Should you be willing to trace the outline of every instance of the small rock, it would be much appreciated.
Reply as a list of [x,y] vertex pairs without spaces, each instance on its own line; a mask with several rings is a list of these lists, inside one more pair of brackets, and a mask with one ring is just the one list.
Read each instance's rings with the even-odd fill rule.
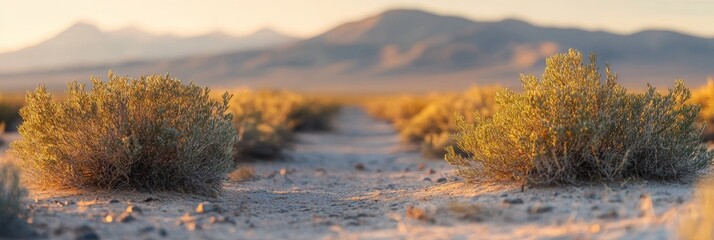
[[157,198],[149,197],[145,199],[144,198],[143,202],[149,202],[156,201],[160,200]]
[[100,238],[98,234],[90,227],[86,225],[84,225],[75,229],[74,228],[75,238],[75,239],[80,240],[99,240]]
[[111,204],[118,203],[121,201],[114,199],[113,199],[108,202]]
[[431,214],[427,213],[424,209],[412,206],[407,206],[406,210],[406,214],[407,218],[415,219],[416,220],[429,221],[433,220]]
[[427,177],[423,178],[423,181],[426,181],[431,182],[432,181],[431,178]]
[[619,214],[618,213],[615,209],[611,209],[605,213],[602,214],[598,216],[598,218],[603,219],[613,219],[618,218]]
[[235,224],[235,221],[234,221],[227,217],[225,217],[221,215],[214,215],[209,218],[209,223],[213,224],[218,223],[230,223]]
[[135,220],[131,212],[124,212],[118,216],[116,220],[119,222],[124,223],[130,222]]
[[288,172],[286,168],[281,168],[279,172],[279,173],[281,176],[285,176]]
[[649,194],[645,193],[640,196],[640,217],[654,217],[655,213],[651,196]]
[[419,163],[417,167],[418,171],[423,171],[425,168],[425,164],[423,163]]
[[162,228],[160,228],[159,231],[159,235],[162,237],[167,237],[168,235],[168,234],[166,230]]
[[189,222],[191,223],[186,223],[186,225],[185,225],[187,230],[191,231],[200,230],[202,229],[201,225],[195,222]]
[[112,223],[114,220],[114,215],[110,213],[111,214],[106,215],[103,220],[106,223]]
[[597,193],[591,193],[593,192],[585,194],[585,198],[588,199],[590,199],[595,200],[599,198],[599,197]]
[[152,226],[148,226],[141,228],[139,231],[139,233],[147,233],[155,231],[156,228]]
[[137,206],[133,205],[129,205],[125,211],[125,212],[130,213],[136,213],[141,214],[144,212]]
[[185,213],[185,214],[181,216],[177,222],[177,225],[180,225],[188,223],[197,221],[197,218],[193,216],[192,217],[189,213]]
[[437,172],[433,169],[431,168],[430,168],[428,170],[428,174],[431,174],[429,175],[434,174]]
[[544,206],[538,205],[534,205],[528,208],[528,212],[531,214],[540,214],[550,212],[554,209],[553,208],[552,206]]
[[520,198],[512,198],[510,199],[504,199],[503,202],[509,204],[522,204],[525,202]]
[[447,179],[443,177],[437,179],[437,183],[446,183],[447,181]]
[[354,166],[356,170],[360,171],[364,171],[366,169],[364,165],[365,164],[360,163],[356,163],[358,164],[354,164],[356,165]]
[[218,204],[207,202],[203,202],[199,203],[195,211],[200,214],[211,212],[220,212],[220,208],[218,205]]

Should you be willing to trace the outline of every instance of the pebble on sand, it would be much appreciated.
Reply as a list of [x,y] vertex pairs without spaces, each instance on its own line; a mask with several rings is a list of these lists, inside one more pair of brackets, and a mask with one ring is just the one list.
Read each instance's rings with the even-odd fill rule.
[[203,202],[199,203],[195,211],[200,214],[211,212],[220,212],[220,208],[218,205],[218,204],[207,202]]

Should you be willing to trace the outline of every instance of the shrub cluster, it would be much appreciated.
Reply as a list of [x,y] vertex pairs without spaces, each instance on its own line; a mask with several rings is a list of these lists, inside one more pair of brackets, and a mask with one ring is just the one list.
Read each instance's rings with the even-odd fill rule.
[[458,118],[458,133],[453,136],[460,149],[466,152],[465,156],[457,153],[451,148],[446,157],[448,162],[458,167],[459,173],[474,181],[514,180],[533,184],[566,183],[596,180],[616,180],[630,177],[652,179],[674,179],[687,176],[711,165],[712,155],[699,141],[701,130],[696,123],[700,107],[686,103],[691,94],[681,81],[677,81],[674,88],[666,94],[659,94],[651,85],[645,93],[629,93],[617,83],[617,76],[606,67],[604,80],[596,65],[595,55],[591,55],[589,63],[585,62],[581,53],[571,49],[568,53],[555,55],[547,60],[545,71],[540,79],[532,75],[522,76],[523,92],[519,94],[504,90],[496,95],[498,109],[491,118],[477,117],[475,123],[469,123],[462,117]]
[[21,210],[21,202],[25,194],[24,190],[20,186],[20,178],[18,169],[16,169],[14,165],[4,160],[0,160],[0,236],[5,236],[10,233],[5,231],[12,231],[12,229],[6,229],[10,222],[16,220],[17,216]]
[[235,96],[230,103],[229,111],[234,115],[233,123],[238,132],[240,139],[236,144],[237,160],[243,159],[243,157],[258,158],[274,158],[280,156],[281,152],[291,141],[294,131],[329,130],[332,117],[337,109],[336,105],[314,99],[293,92],[264,90],[262,91],[240,90],[235,92]]
[[445,147],[455,145],[449,135],[455,132],[456,128],[453,116],[457,114],[466,115],[469,122],[474,120],[474,113],[488,117],[494,112],[496,104],[493,99],[499,87],[473,87],[462,93],[456,94],[435,94],[423,97],[405,96],[397,98],[375,101],[367,105],[367,109],[370,114],[380,119],[386,120],[394,124],[403,140],[410,143],[421,144],[422,151],[425,155],[442,157],[445,153]]
[[232,123],[232,115],[227,112],[230,95],[224,94],[221,101],[211,100],[208,88],[202,88],[192,83],[186,84],[167,75],[152,75],[135,79],[117,76],[110,72],[108,81],[92,78],[93,89],[87,91],[84,85],[76,82],[69,83],[65,101],[57,101],[42,87],[26,95],[26,106],[20,110],[24,123],[18,128],[22,138],[11,145],[11,150],[19,159],[19,164],[31,182],[43,187],[56,188],[70,187],[87,188],[166,190],[212,195],[219,193],[223,176],[233,169],[233,146],[238,138]]

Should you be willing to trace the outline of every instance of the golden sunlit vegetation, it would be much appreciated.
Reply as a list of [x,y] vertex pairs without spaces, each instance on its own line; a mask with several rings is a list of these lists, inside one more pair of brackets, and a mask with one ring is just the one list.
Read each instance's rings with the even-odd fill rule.
[[434,96],[425,97],[409,96],[399,96],[401,97],[387,98],[381,98],[366,102],[365,104],[367,112],[374,117],[380,119],[387,121],[393,124],[397,129],[401,129],[406,123],[420,112],[428,103],[430,98]]
[[330,129],[330,121],[337,109],[336,105],[327,102],[314,99],[292,92],[262,90],[264,91],[240,90],[235,91],[235,95],[229,105],[229,111],[234,115],[233,122],[238,132],[239,140],[236,145],[237,155],[238,160],[243,159],[243,156],[257,158],[274,158],[280,156],[281,150],[292,140],[294,131],[326,130]]
[[709,78],[706,86],[700,88],[693,91],[691,102],[701,105],[700,117],[705,124],[706,128],[703,134],[703,138],[709,141],[714,140],[714,79]]
[[466,121],[471,122],[475,119],[475,115],[479,115],[485,117],[490,117],[493,113],[496,107],[494,100],[498,87],[473,87],[463,93],[452,95],[447,95],[433,98],[419,113],[405,123],[400,130],[400,134],[402,138],[410,142],[422,144],[422,151],[427,155],[441,157],[446,153],[445,148],[448,146],[453,146],[454,142],[450,139],[450,135],[456,132],[456,126],[454,120],[454,115],[459,114],[465,116]]
[[498,109],[491,118],[477,117],[475,123],[471,123],[460,117],[457,124],[459,132],[454,137],[460,149],[466,152],[465,156],[457,153],[451,148],[446,157],[447,161],[458,168],[460,174],[474,181],[520,181],[532,184],[561,183],[596,180],[617,180],[627,178],[636,178],[669,180],[693,175],[697,171],[710,166],[713,156],[700,142],[701,129],[696,123],[699,112],[699,106],[687,103],[691,94],[681,81],[677,81],[674,88],[666,94],[657,93],[651,86],[645,93],[628,93],[617,81],[617,76],[606,67],[604,80],[599,72],[595,56],[591,54],[589,63],[585,62],[581,53],[571,49],[568,53],[555,55],[547,59],[545,71],[540,79],[532,75],[522,76],[523,92],[519,94],[506,90],[501,91],[496,97]]
[[21,201],[25,194],[24,190],[20,186],[20,174],[13,164],[4,160],[0,160],[0,236],[4,236],[3,231],[12,229],[5,229],[4,226],[8,226],[9,222],[16,218],[21,209]]
[[26,95],[26,106],[19,111],[24,121],[18,130],[23,138],[11,144],[11,151],[18,159],[18,164],[32,184],[47,188],[85,188],[167,190],[212,195],[219,194],[223,177],[233,169],[234,144],[239,137],[232,125],[232,116],[227,111],[231,96],[226,93],[219,102],[211,99],[208,88],[202,88],[192,83],[186,84],[167,75],[144,76],[139,79],[117,76],[110,72],[108,81],[92,78],[92,91],[86,90],[84,85],[76,82],[69,83],[65,101],[57,101],[42,87]]
[[489,87],[473,87],[462,93],[452,94],[435,94],[423,97],[405,96],[389,99],[380,99],[366,104],[367,111],[373,116],[393,123],[403,140],[407,142],[421,144],[422,151],[426,156],[441,157],[445,154],[445,147],[455,145],[449,136],[455,132],[454,115],[459,114],[466,116],[469,122],[474,119],[474,113],[487,117],[493,113],[496,106],[494,99],[499,87]]
[[678,231],[681,239],[690,240],[705,240],[714,239],[714,187],[712,187],[714,183],[714,178],[701,182],[695,194],[694,200],[688,212],[685,213],[684,217],[680,223]]

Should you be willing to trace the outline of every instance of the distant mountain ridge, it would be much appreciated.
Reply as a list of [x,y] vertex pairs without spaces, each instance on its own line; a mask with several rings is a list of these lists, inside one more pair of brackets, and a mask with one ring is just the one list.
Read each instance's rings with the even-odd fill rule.
[[490,22],[481,22],[453,16],[443,16],[419,10],[393,10],[361,20],[343,24],[315,37],[279,47],[255,50],[186,57],[168,60],[152,60],[69,68],[58,70],[0,74],[0,86],[10,86],[10,80],[58,85],[69,80],[85,80],[90,75],[104,76],[109,68],[120,74],[136,75],[171,72],[176,77],[218,87],[228,88],[238,86],[285,88],[306,91],[405,91],[458,90],[473,84],[497,84],[514,87],[518,86],[519,73],[541,74],[546,56],[572,48],[598,54],[601,65],[610,62],[625,86],[643,88],[648,81],[657,86],[670,86],[676,78],[683,78],[691,85],[704,84],[707,75],[714,75],[714,39],[702,38],[669,31],[645,31],[629,35],[622,35],[599,31],[588,31],[572,28],[556,28],[535,26],[523,21],[510,19]]
[[250,35],[242,36],[232,36],[218,32],[214,32],[202,35],[187,37],[180,37],[172,35],[158,35],[149,33],[134,27],[125,28],[116,31],[104,32],[90,24],[81,22],[75,24],[52,38],[36,45],[12,52],[0,53],[0,72],[21,71],[39,69],[70,67],[81,65],[91,65],[115,63],[137,60],[166,59],[201,54],[212,54],[230,51],[252,50],[273,47],[297,41],[298,39],[268,29],[264,29]]

